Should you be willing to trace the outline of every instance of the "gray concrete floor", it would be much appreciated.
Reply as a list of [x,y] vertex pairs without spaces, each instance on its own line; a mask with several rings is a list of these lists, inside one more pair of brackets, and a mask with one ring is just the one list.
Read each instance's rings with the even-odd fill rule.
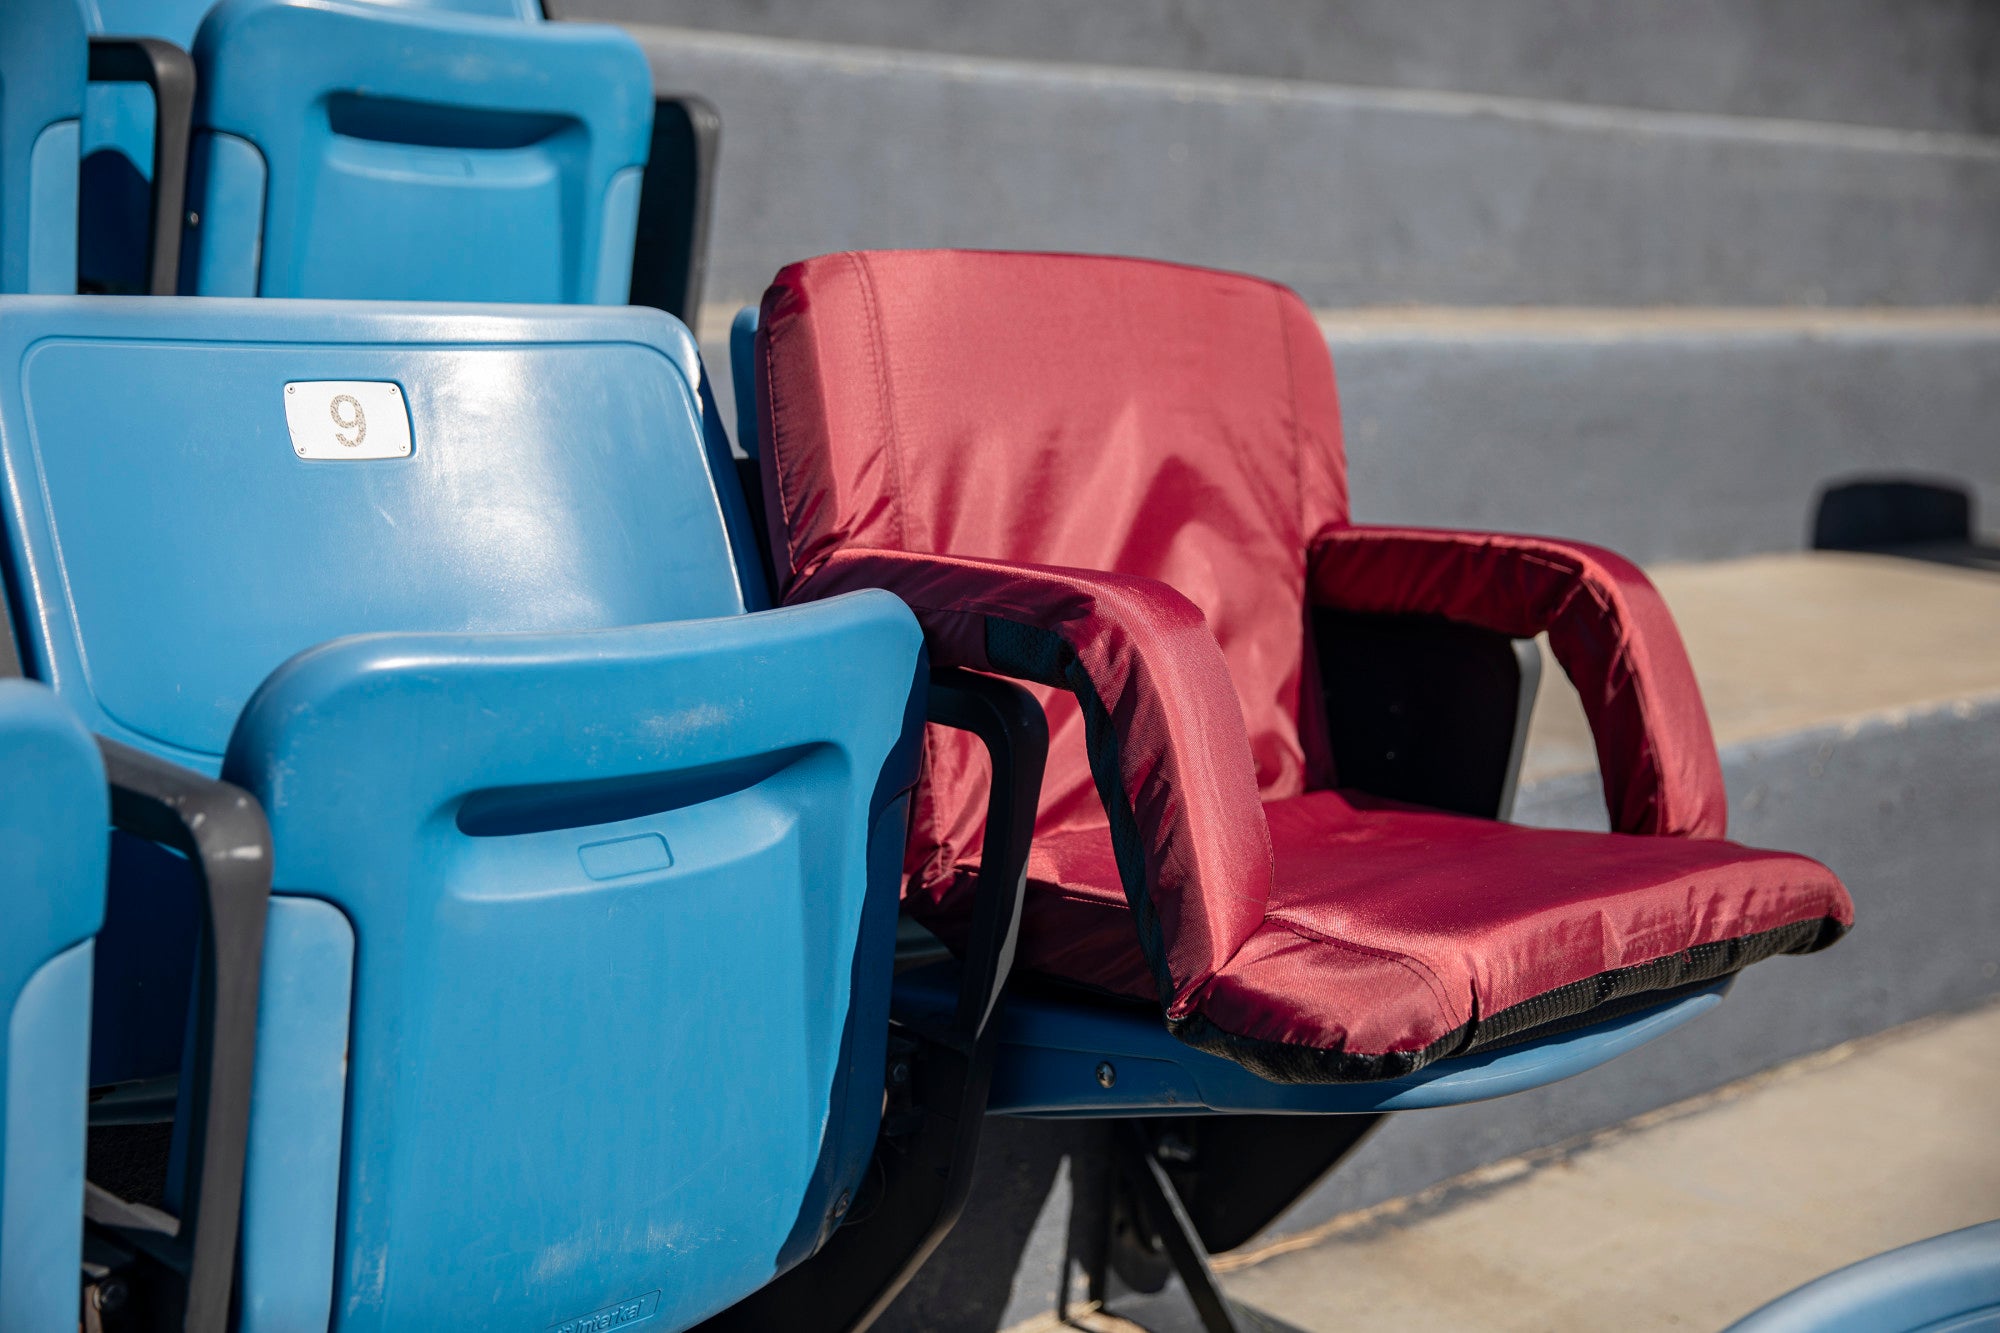
[[[1235,1297],[1305,1333],[1498,1329],[1542,1333],[1717,1329],[1814,1276],[1889,1248],[2000,1216],[2000,1004],[1969,1013],[1927,1020],[1817,1054],[1584,1139],[1493,1165],[1415,1196],[1353,1214],[1267,1249],[1227,1256],[1225,1283]],[[1121,1333],[1193,1327],[1184,1314],[1152,1307],[1135,1322],[1102,1314],[1084,1315],[1072,1326]]]

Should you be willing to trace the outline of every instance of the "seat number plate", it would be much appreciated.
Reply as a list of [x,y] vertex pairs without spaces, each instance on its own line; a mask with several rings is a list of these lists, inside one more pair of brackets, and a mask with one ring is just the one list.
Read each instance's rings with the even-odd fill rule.
[[375,460],[408,457],[412,451],[412,437],[407,407],[398,385],[388,382],[350,381],[299,381],[284,385],[286,418],[295,455],[306,460]]

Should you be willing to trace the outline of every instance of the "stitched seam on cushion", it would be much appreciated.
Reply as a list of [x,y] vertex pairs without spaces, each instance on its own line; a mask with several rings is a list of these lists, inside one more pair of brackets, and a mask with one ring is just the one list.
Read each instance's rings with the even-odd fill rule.
[[1426,985],[1441,1015],[1454,1029],[1464,1026],[1465,1020],[1460,1020],[1447,998],[1448,992],[1434,972],[1419,960],[1401,953],[1364,946],[1325,934],[1280,912],[1267,913],[1265,920],[1279,924],[1301,937],[1362,956],[1393,962],[1403,966]]
[[[1307,549],[1301,565],[1299,593],[1302,625],[1301,659],[1299,666],[1299,695],[1292,720],[1301,760],[1300,778],[1303,786],[1310,766],[1306,733],[1306,691],[1317,688],[1317,682],[1308,680],[1304,667],[1305,643],[1312,635],[1310,608],[1311,564],[1305,520],[1304,469],[1301,413],[1297,393],[1295,355],[1289,332],[1285,289],[1273,285],[1273,292],[1287,381],[1293,451],[1295,528],[1297,544]],[[1275,855],[1273,851],[1271,862],[1271,877],[1275,883]]]
[[787,487],[785,483],[786,470],[783,460],[785,431],[779,423],[775,390],[775,377],[772,371],[772,338],[767,326],[761,339],[763,347],[764,397],[767,414],[771,424],[769,446],[773,470],[779,479],[777,489],[782,521],[785,526],[787,563],[794,585],[800,573],[795,531]]
[[865,254],[850,251],[849,257],[854,263],[859,277],[870,335],[869,351],[876,378],[895,488],[893,508],[897,545],[909,550],[904,503],[905,486],[900,446],[896,424],[893,389],[890,377],[886,345],[886,332],[881,322],[871,271]]
[[1287,377],[1293,456],[1295,492],[1295,526],[1301,542],[1306,540],[1304,516],[1305,502],[1303,480],[1303,454],[1293,349],[1286,318],[1286,306],[1283,289],[1274,288],[1273,293],[1278,315],[1278,327]]

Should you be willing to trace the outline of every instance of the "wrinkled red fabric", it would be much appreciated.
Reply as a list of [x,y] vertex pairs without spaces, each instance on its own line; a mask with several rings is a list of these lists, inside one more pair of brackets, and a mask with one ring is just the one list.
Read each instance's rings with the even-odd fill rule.
[[[1121,572],[1166,583],[1202,610],[1235,684],[1259,786],[1267,798],[1297,794],[1306,787],[1299,723],[1306,551],[1311,535],[1347,516],[1339,417],[1326,345],[1306,306],[1289,290],[1259,280],[1148,261],[943,251],[831,255],[785,268],[764,299],[758,340],[760,433],[772,546],[784,587],[842,547],[854,546]],[[1072,711],[1050,718],[1054,735],[1043,810],[1065,824],[1101,818]],[[984,793],[966,784],[938,794],[941,806],[980,817]]]
[[[1074,696],[1039,684],[1052,742],[1031,860],[1019,962],[1050,975],[1163,1002],[1170,1018],[1199,1020],[1228,1035],[1330,1052],[1419,1051],[1480,1016],[1600,973],[1782,925],[1852,919],[1839,881],[1812,861],[1722,843],[1722,786],[1700,698],[1669,616],[1641,574],[1611,554],[1560,541],[1349,528],[1337,397],[1323,338],[1296,295],[1255,279],[1146,261],[966,251],[830,255],[782,270],[763,302],[757,374],[766,502],[779,574],[788,601],[874,585],[902,594],[923,623],[935,662],[986,670],[993,624],[1031,625],[1067,643],[1112,719],[1120,782],[1137,820],[1146,884],[1122,885]],[[1617,829],[1662,837],[1555,833],[1398,807],[1331,790],[1306,667],[1308,605],[1450,617],[1518,636],[1545,630],[1586,699]],[[974,883],[985,796],[985,761],[971,738],[932,727],[911,835],[909,910],[956,943]],[[1158,908],[1171,993],[1162,995],[1130,909],[1134,896]]]
[[[799,597],[821,597],[857,587],[888,588],[909,604],[925,631],[933,665],[991,670],[984,641],[989,616],[1054,632],[1070,645],[1098,690],[1120,738],[1120,773],[1140,827],[1151,833],[1146,860],[1147,889],[1159,914],[1174,994],[1168,1002],[1172,1011],[1234,954],[1264,918],[1273,865],[1239,707],[1221,654],[1197,607],[1163,583],[1127,575],[851,548],[836,551],[796,585]],[[977,860],[978,843],[953,847],[950,862],[936,866],[950,883],[963,856]],[[1098,832],[1107,859],[1111,850],[1100,806],[1081,833]],[[1114,861],[1108,882],[1122,912],[1126,902]],[[1117,922],[1129,948],[1134,938],[1130,918]],[[1059,845],[1063,830],[1052,829],[1046,839]]]
[[[1852,924],[1852,907],[1834,875],[1803,856],[1751,849],[1719,839],[1635,836],[1539,829],[1394,805],[1356,793],[1324,791],[1265,806],[1278,869],[1264,925],[1208,986],[1198,1005],[1207,1018],[1235,1035],[1314,1048],[1368,1052],[1417,1051],[1480,1016],[1493,1015],[1570,982],[1813,918]],[[1298,996],[1341,995],[1339,1006],[1300,1003]]]
[[[1809,858],[1712,839],[1649,837],[1538,829],[1403,806],[1351,791],[1323,791],[1262,806],[1277,867],[1266,917],[1190,1006],[1233,1035],[1322,1049],[1372,1053],[1421,1051],[1479,1015],[1492,1015],[1561,985],[1702,946],[1816,918],[1851,925],[1852,907],[1835,876]],[[1126,910],[1107,833],[1096,829],[1036,840],[1017,960],[1024,967],[1141,999],[1156,995]],[[961,944],[977,876],[969,865],[926,919],[953,946]]]
[[1663,600],[1641,571],[1622,557],[1593,546],[1548,538],[1386,527],[1342,527],[1325,530],[1314,539],[1309,564],[1309,597],[1315,605],[1362,613],[1433,615],[1521,638],[1548,632],[1552,651],[1575,685],[1592,729],[1612,827],[1616,832],[1720,838],[1726,831],[1726,794],[1707,715],[1681,639]]

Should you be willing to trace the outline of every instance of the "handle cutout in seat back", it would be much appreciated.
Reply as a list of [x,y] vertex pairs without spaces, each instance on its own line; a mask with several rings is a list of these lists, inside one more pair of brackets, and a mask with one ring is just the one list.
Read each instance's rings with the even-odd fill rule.
[[455,820],[460,832],[473,837],[504,837],[617,823],[718,800],[757,786],[822,747],[807,745],[674,772],[554,784],[489,788],[469,794],[460,805]]
[[450,149],[503,150],[527,148],[581,125],[574,118],[558,114],[466,107],[344,92],[331,95],[326,102],[330,130],[339,136],[375,142]]

